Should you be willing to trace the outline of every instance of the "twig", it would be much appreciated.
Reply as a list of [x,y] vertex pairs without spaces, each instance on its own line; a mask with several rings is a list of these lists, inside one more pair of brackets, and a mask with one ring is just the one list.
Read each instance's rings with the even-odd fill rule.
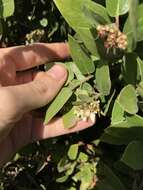
[[84,82],[89,81],[92,77],[93,79],[93,75],[89,75],[91,76],[88,76],[84,79],[80,81],[79,82],[79,83],[75,85],[71,88],[71,90],[75,90],[77,87],[81,86]]

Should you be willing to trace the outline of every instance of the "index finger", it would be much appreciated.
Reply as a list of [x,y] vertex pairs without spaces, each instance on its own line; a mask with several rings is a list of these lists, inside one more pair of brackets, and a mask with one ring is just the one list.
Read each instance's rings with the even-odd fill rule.
[[68,44],[66,43],[36,43],[31,45],[25,46],[19,46],[7,48],[3,49],[3,52],[10,58],[11,58],[14,63],[16,67],[16,71],[23,71],[31,68],[37,66],[44,64],[46,62],[51,62],[53,61],[66,59],[68,58],[70,53],[69,52]]

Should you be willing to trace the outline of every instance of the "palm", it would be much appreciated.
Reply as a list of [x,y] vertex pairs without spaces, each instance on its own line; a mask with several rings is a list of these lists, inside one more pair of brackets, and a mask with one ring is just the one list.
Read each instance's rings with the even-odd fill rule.
[[[1,88],[5,86],[10,86],[22,84],[29,82],[35,79],[39,73],[39,72],[32,70],[28,70],[37,65],[44,63],[46,60],[49,61],[57,59],[62,59],[68,57],[68,50],[65,44],[55,44],[49,45],[41,44],[37,44],[32,47],[30,46],[26,47],[2,49],[0,56],[0,82]],[[31,113],[26,113],[17,123],[16,121],[14,125],[8,133],[4,140],[1,142],[0,147],[1,152],[4,152],[4,157],[10,156],[18,149],[34,140],[37,140],[46,138],[60,135],[72,132],[81,130],[90,126],[91,126],[91,122],[79,122],[76,127],[70,130],[65,130],[62,123],[62,119],[58,118],[50,122],[47,126],[43,126],[43,122],[41,118],[33,117]]]

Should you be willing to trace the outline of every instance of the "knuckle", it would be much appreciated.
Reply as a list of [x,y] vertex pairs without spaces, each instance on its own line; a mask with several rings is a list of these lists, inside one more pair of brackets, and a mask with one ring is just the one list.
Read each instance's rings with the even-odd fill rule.
[[56,94],[58,90],[58,82],[51,77],[49,76],[45,75],[39,80],[35,80],[33,84],[33,90],[34,92],[39,94],[43,99],[44,104],[52,100],[52,99]]

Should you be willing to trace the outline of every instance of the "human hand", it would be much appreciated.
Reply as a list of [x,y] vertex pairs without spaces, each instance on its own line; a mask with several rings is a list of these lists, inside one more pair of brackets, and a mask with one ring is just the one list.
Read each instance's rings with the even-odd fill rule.
[[67,77],[67,73],[66,69],[62,66],[56,65],[52,67],[49,71],[45,72],[37,71],[31,68],[36,66],[41,65],[47,62],[63,59],[69,57],[69,53],[68,49],[67,44],[61,43],[46,44],[42,43],[39,43],[28,46],[24,46],[0,49],[0,153],[0,165],[1,165],[10,159],[18,149],[34,141],[48,138],[79,131],[91,126],[93,124],[89,121],[85,122],[81,121],[77,123],[75,127],[71,129],[64,129],[63,123],[61,118],[56,118],[51,121],[48,125],[44,126],[43,123],[43,119],[33,116],[31,111],[44,106],[50,102],[56,95],[65,82]]

